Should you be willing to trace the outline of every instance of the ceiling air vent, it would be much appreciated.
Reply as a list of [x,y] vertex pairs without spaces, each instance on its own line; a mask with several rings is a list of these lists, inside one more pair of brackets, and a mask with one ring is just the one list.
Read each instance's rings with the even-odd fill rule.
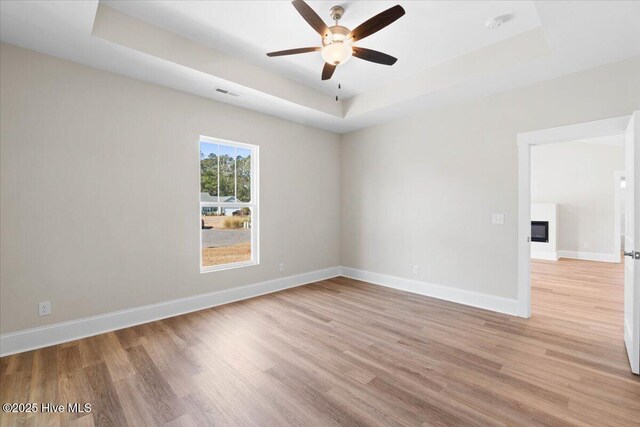
[[217,92],[227,95],[237,97],[240,95],[236,93],[235,93],[219,87],[218,87],[214,90]]

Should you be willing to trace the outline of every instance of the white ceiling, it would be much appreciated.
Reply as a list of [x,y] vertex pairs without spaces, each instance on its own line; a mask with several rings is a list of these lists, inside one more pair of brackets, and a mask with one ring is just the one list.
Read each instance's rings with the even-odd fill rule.
[[[88,0],[84,1],[0,1],[0,37],[2,41],[98,68],[340,133],[362,128],[418,109],[438,106],[513,88],[607,63],[640,55],[640,2],[592,1],[518,2],[459,2],[399,1],[408,13],[388,27],[358,44],[399,57],[395,66],[388,67],[353,59],[338,70],[331,82],[322,82],[319,76],[322,63],[317,53],[267,59],[265,52],[317,44],[319,38],[287,1],[220,2],[166,1],[106,1]],[[342,4],[347,11],[341,23],[351,28],[397,2],[351,1]],[[483,27],[486,20],[500,14],[511,14],[514,18],[495,31]],[[310,5],[329,23],[327,11],[335,2],[311,1]],[[214,87],[224,87],[242,95],[233,97],[217,94]],[[341,101],[334,101],[338,81],[342,84]]]
[[[219,1],[213,2],[191,1],[109,1],[100,1],[109,7],[210,47],[270,69],[282,75],[329,94],[335,95],[338,81],[342,85],[341,98],[347,98],[402,79],[425,69],[540,26],[537,13],[532,1],[419,1],[401,2],[407,14],[396,22],[362,41],[356,45],[385,52],[399,59],[395,66],[389,67],[355,59],[338,68],[330,81],[322,81],[320,76],[323,63],[319,52],[276,58],[266,57],[266,52],[300,47],[321,46],[320,37],[303,19],[288,1]],[[398,2],[380,1],[352,1],[342,2],[332,1],[313,1],[307,2],[328,25],[333,25],[328,10],[338,3],[346,9],[340,24],[351,29],[380,12],[394,6]],[[498,30],[488,31],[484,24],[487,19],[510,13],[513,18]]]

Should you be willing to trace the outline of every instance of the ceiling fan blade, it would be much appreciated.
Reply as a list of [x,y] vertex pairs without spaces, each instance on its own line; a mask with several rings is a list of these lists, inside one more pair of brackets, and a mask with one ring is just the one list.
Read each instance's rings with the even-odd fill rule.
[[324,37],[331,33],[327,26],[324,22],[310,6],[302,0],[293,0],[292,3],[295,8],[311,27],[323,37]]
[[267,53],[267,56],[272,57],[290,55],[313,52],[321,50],[321,48],[319,47],[307,47],[303,48],[299,48],[279,51],[271,52]]
[[368,61],[380,64],[387,65],[393,65],[397,60],[397,58],[381,52],[369,49],[358,47],[353,47],[353,56]]
[[394,22],[405,14],[405,10],[400,5],[396,5],[376,15],[363,23],[350,32],[347,36],[347,39],[351,37],[353,41],[360,40],[380,30]]
[[331,78],[337,66],[331,64],[325,63],[322,72],[322,80],[327,80]]

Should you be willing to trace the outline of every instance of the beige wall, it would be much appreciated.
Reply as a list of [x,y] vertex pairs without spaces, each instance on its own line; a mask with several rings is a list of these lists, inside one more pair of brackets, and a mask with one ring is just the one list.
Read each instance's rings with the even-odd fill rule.
[[557,246],[558,251],[584,252],[615,256],[615,242],[620,237],[615,235],[615,194],[614,171],[624,170],[624,147],[580,142],[538,145],[531,148],[531,198],[533,203],[554,203],[558,205]]
[[[2,43],[0,50],[0,113],[1,201],[0,324],[4,333],[237,286],[339,265],[340,137],[330,133],[64,61]],[[261,265],[207,274],[199,274],[199,161],[198,138],[200,134],[260,145],[260,223]],[[37,302],[51,300],[53,313],[46,317],[37,317]],[[277,264],[286,262],[286,271],[280,274]]]
[[[336,135],[2,44],[0,51],[0,205],[0,324],[3,333],[174,299],[339,265],[512,298],[516,297],[516,263],[517,133],[623,115],[640,107],[640,59],[617,63],[486,98],[420,113],[340,137]],[[261,265],[201,275],[199,271],[198,182],[198,138],[201,134],[260,145],[261,213]],[[51,300],[54,314],[38,318],[37,302]],[[505,213],[505,225],[491,225],[491,213]],[[287,272],[278,273],[279,262],[286,262]],[[420,265],[419,275],[412,274],[412,265]]]
[[[509,298],[517,297],[517,133],[625,115],[640,107],[640,57],[480,99],[424,112],[342,136],[342,264],[349,267]],[[505,225],[491,225],[491,213],[505,213]],[[419,274],[412,274],[413,265],[420,265]]]

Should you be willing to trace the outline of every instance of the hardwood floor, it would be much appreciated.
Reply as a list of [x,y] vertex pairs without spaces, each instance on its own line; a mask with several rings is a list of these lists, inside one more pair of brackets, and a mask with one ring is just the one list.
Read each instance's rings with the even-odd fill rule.
[[622,339],[622,265],[564,260],[557,262],[533,262],[533,316],[529,321],[342,278],[333,279],[282,292],[0,359],[1,402],[92,403],[91,413],[35,414],[1,414],[0,425],[201,425],[527,425],[640,425],[640,379],[630,373]]

